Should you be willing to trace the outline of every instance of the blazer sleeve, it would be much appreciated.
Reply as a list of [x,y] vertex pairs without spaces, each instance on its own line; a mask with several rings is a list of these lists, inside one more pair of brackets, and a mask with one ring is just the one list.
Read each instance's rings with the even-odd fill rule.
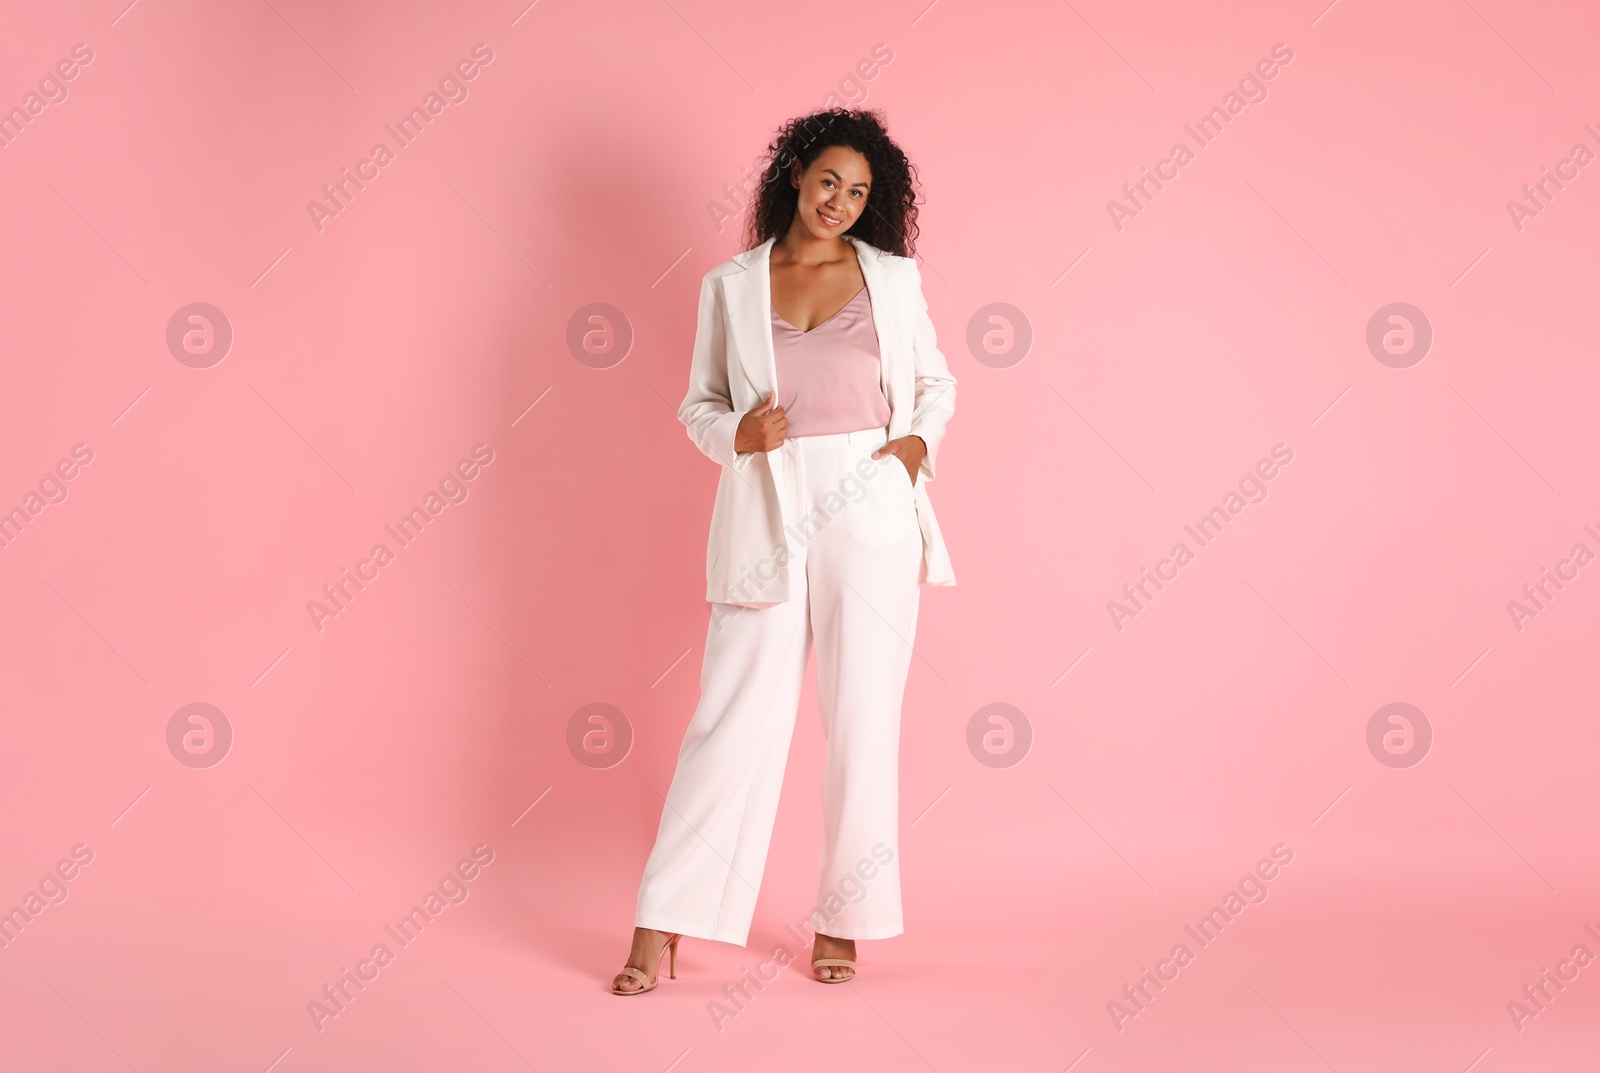
[[678,411],[678,418],[685,426],[690,438],[702,452],[715,461],[742,470],[749,464],[754,452],[737,453],[734,447],[736,429],[744,413],[734,409],[729,395],[727,363],[728,355],[722,290],[715,274],[708,274],[702,279],[696,333],[691,361],[688,391]]
[[935,480],[936,455],[948,420],[954,412],[956,380],[949,371],[945,358],[937,346],[935,328],[929,315],[927,302],[922,290],[920,271],[915,259],[907,259],[908,306],[912,311],[912,342],[914,354],[914,407],[908,434],[920,436],[928,448],[919,469],[921,480]]

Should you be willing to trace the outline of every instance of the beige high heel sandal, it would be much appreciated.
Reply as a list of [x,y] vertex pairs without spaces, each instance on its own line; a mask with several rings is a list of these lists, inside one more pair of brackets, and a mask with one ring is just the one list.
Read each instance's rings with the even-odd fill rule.
[[661,960],[670,952],[669,967],[669,978],[675,979],[675,965],[676,949],[682,934],[673,934],[663,946],[656,968],[655,978],[647,977],[642,970],[631,966],[625,966],[618,975],[631,976],[642,985],[636,989],[622,989],[613,984],[612,993],[618,995],[635,995],[644,993],[657,987],[659,983],[659,968]]

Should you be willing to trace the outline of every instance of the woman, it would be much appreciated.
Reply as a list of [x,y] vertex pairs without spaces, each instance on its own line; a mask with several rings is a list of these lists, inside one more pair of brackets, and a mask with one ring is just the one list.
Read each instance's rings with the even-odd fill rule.
[[839,984],[855,974],[855,941],[901,934],[897,769],[899,722],[921,584],[953,585],[955,581],[925,487],[954,401],[955,383],[937,346],[911,245],[916,233],[914,171],[873,112],[834,109],[791,120],[771,143],[772,167],[750,213],[747,249],[704,276],[689,390],[678,414],[698,448],[722,465],[707,551],[707,598],[712,604],[699,702],[689,725],[638,895],[633,948],[612,992],[637,995],[657,986],[660,963],[685,934],[745,946],[767,852],[804,672],[813,638],[818,652],[818,692],[827,751],[823,790],[824,834],[818,902],[805,926],[815,931],[813,978]]

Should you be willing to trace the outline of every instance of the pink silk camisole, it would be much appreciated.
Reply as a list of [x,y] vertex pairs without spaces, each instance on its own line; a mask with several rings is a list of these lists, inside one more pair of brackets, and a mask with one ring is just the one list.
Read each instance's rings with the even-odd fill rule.
[[777,373],[778,404],[785,409],[788,437],[827,434],[885,428],[891,413],[880,383],[881,354],[873,323],[870,297],[865,286],[842,309],[805,333],[789,324],[773,308],[771,318]]

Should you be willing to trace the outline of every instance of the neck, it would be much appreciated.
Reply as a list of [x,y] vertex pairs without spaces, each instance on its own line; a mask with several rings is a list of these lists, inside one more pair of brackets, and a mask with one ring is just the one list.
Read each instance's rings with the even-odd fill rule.
[[787,262],[804,265],[816,265],[838,260],[846,256],[848,244],[842,235],[819,239],[796,216],[786,234],[774,244],[774,250],[781,249]]

